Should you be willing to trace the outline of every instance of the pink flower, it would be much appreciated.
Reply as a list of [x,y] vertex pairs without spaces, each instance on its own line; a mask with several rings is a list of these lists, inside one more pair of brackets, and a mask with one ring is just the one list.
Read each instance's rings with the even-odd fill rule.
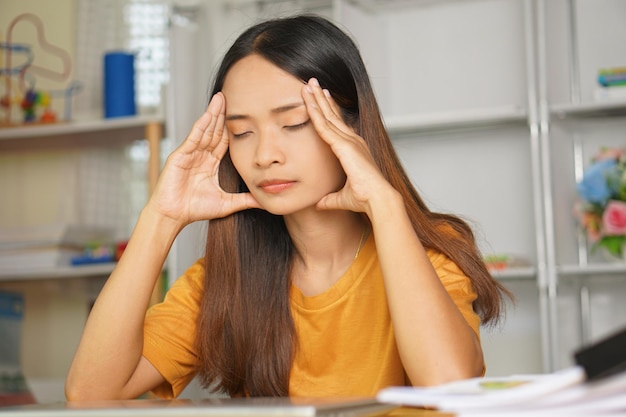
[[626,203],[621,201],[610,200],[607,205],[603,214],[602,218],[604,233],[604,235],[611,236],[622,235],[626,234]]

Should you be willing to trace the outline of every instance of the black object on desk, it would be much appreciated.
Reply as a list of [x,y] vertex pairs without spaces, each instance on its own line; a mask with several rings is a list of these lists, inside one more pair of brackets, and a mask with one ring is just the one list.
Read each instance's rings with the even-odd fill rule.
[[626,329],[624,329],[606,338],[587,347],[582,348],[575,352],[574,356],[576,363],[584,368],[588,380],[593,380],[598,379],[626,370]]

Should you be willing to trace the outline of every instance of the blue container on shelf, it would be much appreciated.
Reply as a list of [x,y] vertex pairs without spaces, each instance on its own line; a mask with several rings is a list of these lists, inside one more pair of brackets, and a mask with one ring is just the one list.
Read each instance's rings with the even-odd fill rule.
[[127,52],[116,51],[104,54],[104,114],[105,118],[124,117],[132,116],[136,115],[135,88],[135,76],[134,65],[135,55]]

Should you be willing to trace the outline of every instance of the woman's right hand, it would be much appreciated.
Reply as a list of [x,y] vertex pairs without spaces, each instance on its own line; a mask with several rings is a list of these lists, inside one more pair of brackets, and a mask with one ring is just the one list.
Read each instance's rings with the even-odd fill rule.
[[219,184],[218,175],[219,165],[228,148],[229,138],[225,123],[225,99],[222,93],[217,93],[212,98],[207,109],[195,123],[185,141],[169,155],[150,200],[148,206],[179,224],[181,228],[194,221],[219,218],[244,209],[259,207],[258,202],[248,193],[226,193]]

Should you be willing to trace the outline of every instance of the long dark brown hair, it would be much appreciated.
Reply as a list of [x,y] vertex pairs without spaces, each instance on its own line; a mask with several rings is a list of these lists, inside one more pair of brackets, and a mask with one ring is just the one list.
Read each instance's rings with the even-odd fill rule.
[[[198,346],[201,362],[199,373],[203,384],[217,386],[232,396],[288,396],[289,376],[297,341],[289,300],[290,280],[293,246],[282,217],[257,209],[238,212],[225,218],[209,221],[206,251],[206,278],[199,319]],[[509,294],[502,285],[491,277],[483,262],[470,227],[461,219],[451,215],[431,212],[419,196],[401,165],[384,126],[369,78],[357,46],[347,34],[324,18],[309,14],[266,21],[253,26],[240,35],[226,54],[215,76],[213,93],[220,91],[230,68],[241,59],[252,54],[258,54],[302,81],[316,77],[324,88],[328,89],[342,110],[342,116],[367,143],[378,167],[391,185],[401,193],[414,228],[424,247],[438,251],[452,259],[471,280],[478,295],[473,307],[481,316],[483,324],[496,322],[502,313],[503,294]],[[228,192],[246,192],[246,187],[227,154],[221,164],[219,174],[221,186]]]

